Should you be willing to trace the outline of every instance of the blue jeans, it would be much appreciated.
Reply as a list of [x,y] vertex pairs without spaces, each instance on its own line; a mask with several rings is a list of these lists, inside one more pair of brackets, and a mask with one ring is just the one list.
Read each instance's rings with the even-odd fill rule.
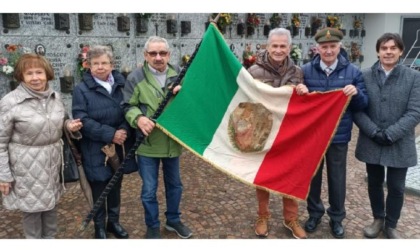
[[143,181],[141,195],[141,199],[145,213],[145,222],[147,227],[154,228],[160,227],[159,214],[159,208],[156,194],[158,188],[159,168],[160,162],[162,162],[163,178],[165,188],[165,192],[167,211],[164,213],[168,222],[180,222],[180,212],[179,207],[181,199],[183,188],[180,177],[179,161],[179,157],[173,158],[157,158],[141,156],[137,156],[138,159],[139,173]]
[[372,210],[373,216],[376,219],[385,219],[385,227],[396,228],[401,212],[403,206],[406,176],[408,168],[399,168],[387,167],[386,174],[387,177],[386,182],[388,194],[385,199],[384,192],[384,188],[383,184],[385,180],[385,167],[380,165],[370,164],[366,163],[366,169],[368,176],[368,193]]

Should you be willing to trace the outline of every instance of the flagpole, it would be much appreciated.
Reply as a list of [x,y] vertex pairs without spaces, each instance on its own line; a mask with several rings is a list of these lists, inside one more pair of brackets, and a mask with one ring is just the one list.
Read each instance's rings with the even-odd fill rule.
[[[135,143],[129,151],[117,170],[103,191],[82,223],[78,231],[84,231],[92,219],[96,214],[102,205],[103,205],[106,198],[119,179],[123,176],[123,170],[126,165],[127,161],[135,157],[135,152],[140,145],[144,140],[145,136],[141,130],[137,129],[138,132]],[[189,67],[193,61],[201,45],[201,40],[196,47],[188,62],[182,69],[174,83],[172,87],[174,88],[180,84],[187,71]],[[155,113],[150,118],[154,121],[158,118],[174,93],[168,91],[163,101],[159,105]],[[210,22],[216,23],[220,15],[220,12],[213,21]]]

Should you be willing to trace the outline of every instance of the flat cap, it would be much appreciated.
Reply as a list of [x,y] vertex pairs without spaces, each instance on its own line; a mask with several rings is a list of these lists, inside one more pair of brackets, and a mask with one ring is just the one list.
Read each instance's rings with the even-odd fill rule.
[[314,38],[317,43],[332,42],[340,42],[343,38],[343,33],[339,30],[335,28],[327,27],[325,28],[320,30],[316,33]]

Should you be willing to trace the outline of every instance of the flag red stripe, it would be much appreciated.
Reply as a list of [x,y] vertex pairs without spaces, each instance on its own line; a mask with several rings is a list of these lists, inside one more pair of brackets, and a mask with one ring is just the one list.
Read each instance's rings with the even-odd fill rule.
[[272,147],[265,157],[254,180],[255,185],[262,186],[301,199],[306,199],[309,190],[310,182],[332,137],[348,99],[341,90],[327,93],[315,93],[304,96],[299,96],[294,92],[290,100],[285,117],[281,125]]

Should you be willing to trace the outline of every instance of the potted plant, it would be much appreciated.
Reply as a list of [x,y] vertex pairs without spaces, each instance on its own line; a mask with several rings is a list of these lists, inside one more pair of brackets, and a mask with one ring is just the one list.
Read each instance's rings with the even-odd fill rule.
[[255,29],[260,23],[260,18],[254,13],[248,13],[246,24],[247,24],[247,36],[250,36],[254,34],[255,33]]

